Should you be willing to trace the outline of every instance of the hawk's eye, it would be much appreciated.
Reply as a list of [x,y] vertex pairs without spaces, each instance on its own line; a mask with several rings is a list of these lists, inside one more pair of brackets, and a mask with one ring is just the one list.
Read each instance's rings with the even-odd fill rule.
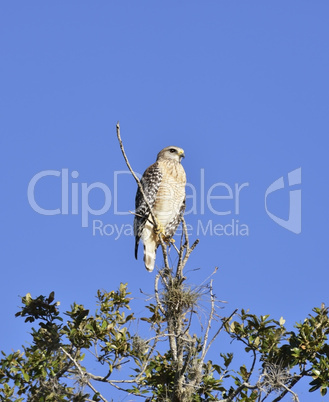
[[171,148],[170,151],[170,153],[173,153],[177,151],[173,148]]

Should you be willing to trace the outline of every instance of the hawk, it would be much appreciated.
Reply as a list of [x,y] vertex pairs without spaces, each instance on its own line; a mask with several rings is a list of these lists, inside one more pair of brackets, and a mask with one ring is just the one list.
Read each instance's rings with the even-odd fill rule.
[[[142,187],[149,204],[152,209],[161,233],[167,242],[173,236],[183,216],[185,208],[185,196],[186,175],[183,167],[181,161],[184,156],[184,150],[175,146],[170,146],[163,149],[158,153],[156,162],[147,168],[142,177],[141,182]],[[137,260],[139,242],[142,238],[144,246],[144,261],[146,269],[151,272],[154,268],[156,251],[160,243],[158,235],[154,230],[155,226],[148,207],[138,186],[135,202],[135,216],[134,223],[135,245],[135,257]]]

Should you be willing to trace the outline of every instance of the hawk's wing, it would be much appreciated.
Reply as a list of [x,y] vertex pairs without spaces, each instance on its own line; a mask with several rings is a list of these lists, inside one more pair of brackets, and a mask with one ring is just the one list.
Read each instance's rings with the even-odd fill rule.
[[[157,194],[162,178],[162,173],[158,163],[157,162],[147,168],[142,177],[141,182],[142,187],[148,202],[151,208],[153,208],[156,198]],[[135,212],[136,214],[134,220],[134,234],[136,239],[135,244],[135,257],[137,260],[138,249],[138,245],[146,222],[149,217],[150,213],[149,209],[138,186],[135,201]]]

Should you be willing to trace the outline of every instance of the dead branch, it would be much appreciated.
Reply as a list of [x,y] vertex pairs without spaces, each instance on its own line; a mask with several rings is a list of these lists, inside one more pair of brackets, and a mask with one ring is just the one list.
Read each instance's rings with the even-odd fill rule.
[[222,324],[210,341],[206,350],[206,354],[209,350],[211,345],[217,337],[218,335],[222,330],[227,322],[229,322],[233,316],[237,313],[238,309],[235,309],[231,315],[227,318],[223,320]]
[[160,274],[158,273],[155,278],[155,296],[157,304],[162,314],[165,316],[165,311],[159,297],[158,284],[160,278]]

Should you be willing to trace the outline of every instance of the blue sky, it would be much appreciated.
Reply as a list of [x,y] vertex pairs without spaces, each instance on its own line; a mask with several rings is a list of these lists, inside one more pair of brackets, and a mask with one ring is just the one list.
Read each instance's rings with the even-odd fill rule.
[[[235,308],[249,308],[254,314],[269,314],[278,320],[282,315],[290,327],[323,302],[329,305],[328,284],[328,159],[327,150],[329,91],[329,4],[325,1],[302,1],[250,2],[187,1],[159,3],[134,2],[3,2],[0,7],[0,41],[2,60],[0,67],[0,110],[2,189],[0,216],[2,281],[0,285],[1,319],[6,328],[1,334],[1,350],[16,349],[29,339],[27,326],[14,317],[22,296],[29,292],[35,296],[55,291],[64,311],[74,301],[93,307],[97,289],[113,290],[122,282],[128,283],[141,315],[144,311],[140,289],[152,294],[154,275],[145,270],[142,259],[134,260],[134,240],[131,234],[132,214],[119,214],[133,209],[136,187],[133,179],[123,172],[127,170],[116,139],[115,124],[119,119],[124,144],[132,166],[140,175],[154,161],[159,150],[171,144],[184,148],[186,157],[183,162],[189,183],[188,209],[194,209],[185,219],[192,226],[191,239],[201,239],[186,268],[190,283],[199,284],[218,266],[214,285],[216,296],[228,302],[223,313],[228,316]],[[289,191],[302,190],[301,233],[297,234],[275,223],[266,213],[264,202],[267,188],[282,176],[285,187],[267,197],[268,210],[279,218],[289,220]],[[33,196],[38,205],[46,210],[62,209],[62,178],[68,173],[68,214],[42,215],[33,209],[28,199],[28,185],[35,175],[46,170],[58,175],[45,176],[36,183]],[[102,183],[103,189],[89,189],[89,205],[93,210],[101,209],[107,198],[108,210],[102,215],[88,215],[88,227],[82,227],[82,191],[94,183]],[[288,173],[300,168],[302,182],[288,189]],[[308,395],[305,387],[300,387],[301,400],[320,401],[320,395]],[[78,193],[77,214],[71,209],[72,189]],[[247,230],[248,235],[233,234],[229,225]],[[225,199],[206,199],[210,196],[229,196]],[[94,225],[106,227],[105,231],[93,230]],[[235,188],[244,185],[238,196]],[[298,206],[292,202],[291,211]]]

